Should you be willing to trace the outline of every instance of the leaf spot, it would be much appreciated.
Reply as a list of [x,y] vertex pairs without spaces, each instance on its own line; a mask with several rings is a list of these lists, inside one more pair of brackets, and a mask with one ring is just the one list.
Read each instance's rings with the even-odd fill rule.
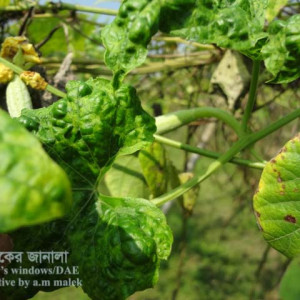
[[280,184],[282,182],[282,178],[279,176],[278,175],[277,180]]
[[287,151],[287,149],[288,148],[284,147],[279,151],[279,154]]
[[288,215],[284,217],[284,220],[291,223],[296,223],[296,218],[290,215]]

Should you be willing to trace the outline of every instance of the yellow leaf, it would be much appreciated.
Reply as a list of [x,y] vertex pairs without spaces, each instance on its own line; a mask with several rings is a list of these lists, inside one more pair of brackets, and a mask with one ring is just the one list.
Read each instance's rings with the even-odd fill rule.
[[277,16],[280,11],[288,2],[288,0],[269,0],[269,2],[266,13],[266,18],[268,22],[270,22]]
[[0,0],[0,7],[4,7],[9,5],[10,1],[11,0]]

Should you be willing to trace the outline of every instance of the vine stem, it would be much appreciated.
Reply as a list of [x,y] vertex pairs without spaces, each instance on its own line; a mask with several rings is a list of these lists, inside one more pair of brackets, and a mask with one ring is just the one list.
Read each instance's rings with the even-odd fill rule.
[[160,134],[166,133],[201,118],[210,118],[214,117],[224,122],[235,131],[238,136],[241,136],[243,132],[242,132],[240,123],[229,113],[223,110],[217,108],[209,107],[198,107],[200,108],[195,108],[187,110],[182,110],[161,116],[157,117],[156,119],[157,133]]
[[[175,148],[184,150],[190,152],[199,154],[203,156],[216,159],[220,158],[221,154],[215,152],[200,148],[191,146],[190,145],[175,141],[171,139],[157,135],[154,135],[155,141],[166,145]],[[261,162],[254,162],[252,161],[239,158],[233,158],[228,162],[249,167],[262,170],[265,166],[265,163]]]
[[[54,3],[49,2],[44,5],[37,5],[33,6],[37,9],[44,10],[63,10],[78,11],[91,13],[109,15],[115,16],[119,12],[116,10],[102,8],[98,8],[89,6],[73,4],[65,3],[64,2]],[[0,7],[0,11],[21,11],[29,9],[33,5],[15,5],[13,6],[8,6]]]
[[253,60],[252,77],[250,87],[250,89],[248,101],[246,105],[245,111],[243,115],[242,122],[242,130],[245,134],[247,132],[248,122],[250,118],[255,104],[256,96],[257,91],[259,74],[261,61],[257,60]]
[[197,174],[190,180],[182,185],[159,197],[153,199],[152,201],[155,205],[159,206],[182,195],[196,185],[200,183],[206,179],[216,171],[222,166],[233,158],[237,154],[241,151],[259,140],[264,138],[285,125],[299,117],[300,117],[300,109],[297,109],[284,117],[263,129],[257,132],[251,134],[245,135],[232,146],[229,150],[219,157],[219,159],[210,164],[207,169],[203,174]]
[[[0,63],[1,63],[12,70],[13,71],[17,74],[19,74],[19,75],[25,71],[21,68],[12,63],[5,59],[1,57],[0,58]],[[59,97],[63,97],[62,98],[66,97],[66,93],[63,92],[54,87],[49,84],[47,84],[46,90]]]

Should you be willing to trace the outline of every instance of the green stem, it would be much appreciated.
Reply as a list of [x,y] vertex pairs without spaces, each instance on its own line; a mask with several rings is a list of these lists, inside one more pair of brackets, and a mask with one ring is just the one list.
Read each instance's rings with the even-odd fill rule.
[[242,132],[240,123],[229,113],[220,109],[211,107],[201,107],[199,108],[195,108],[187,110],[183,110],[165,115],[157,117],[156,119],[157,133],[160,134],[166,133],[170,131],[174,130],[182,126],[197,120],[201,118],[216,118],[221,120],[229,126],[236,132],[238,136],[242,136]]
[[257,132],[244,136],[232,146],[229,150],[219,157],[219,159],[210,164],[206,171],[202,174],[196,174],[195,177],[190,180],[182,185],[167,193],[159,197],[152,200],[155,205],[159,206],[163,204],[180,196],[196,185],[200,183],[206,179],[222,166],[224,164],[229,161],[237,154],[242,150],[246,148],[259,140],[264,138],[285,125],[299,117],[300,117],[300,109],[298,109],[263,129]]
[[107,9],[103,8],[99,8],[81,5],[65,3],[59,3],[59,4],[58,8],[64,10],[74,10],[84,12],[94,13],[108,15],[116,16],[118,14],[118,10]]
[[[44,5],[36,5],[34,6],[36,10],[55,10],[53,9],[60,10],[74,10],[84,12],[100,14],[109,15],[115,16],[119,12],[116,10],[86,6],[82,5],[72,4],[60,2],[61,3],[48,3]],[[14,6],[8,6],[0,7],[0,12],[3,11],[9,12],[20,11],[28,10],[33,5],[16,5]]]
[[20,75],[20,74],[25,71],[21,68],[12,63],[5,59],[1,57],[0,58],[0,63],[1,63],[7,67],[9,68],[16,73]]
[[[196,153],[202,155],[206,157],[217,159],[220,158],[221,154],[211,151],[191,146],[187,144],[181,143],[168,138],[157,135],[154,135],[155,141],[169,146],[175,148],[184,150],[189,152]],[[233,158],[228,162],[249,167],[262,170],[265,166],[265,163],[261,162],[255,162],[239,158]]]
[[49,84],[48,84],[46,88],[47,91],[59,97],[64,98],[68,95],[67,94],[59,90],[53,86]]
[[[19,74],[19,75],[25,71],[21,68],[12,63],[5,59],[1,57],[0,58],[0,63],[1,63],[12,70],[13,71],[17,74]],[[59,90],[53,86],[52,86],[49,84],[47,84],[46,90],[59,97],[65,97],[66,95],[65,93]]]
[[242,130],[245,134],[247,132],[248,122],[249,120],[255,104],[257,88],[258,86],[258,82],[260,67],[260,61],[253,61],[252,77],[251,82],[249,96],[248,100],[243,117],[242,122]]

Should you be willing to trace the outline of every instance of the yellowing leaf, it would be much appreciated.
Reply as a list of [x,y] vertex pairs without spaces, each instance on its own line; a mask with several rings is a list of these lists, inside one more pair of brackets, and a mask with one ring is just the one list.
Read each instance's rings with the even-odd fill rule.
[[260,180],[258,189],[254,197],[254,208],[258,223],[266,240],[271,246],[290,258],[300,254],[300,170],[299,166],[300,162],[300,135],[298,135],[284,146],[276,157],[266,164]]
[[0,0],[0,7],[4,7],[8,5],[9,5],[10,1],[11,0]]
[[213,74],[211,82],[219,85],[227,97],[229,109],[232,109],[234,106],[236,101],[243,91],[248,84],[250,77],[249,73],[242,59],[241,55],[235,52],[228,50],[224,56],[216,69]]
[[290,1],[286,0],[269,0],[268,6],[266,12],[266,18],[268,22],[272,21],[278,14],[283,7]]

